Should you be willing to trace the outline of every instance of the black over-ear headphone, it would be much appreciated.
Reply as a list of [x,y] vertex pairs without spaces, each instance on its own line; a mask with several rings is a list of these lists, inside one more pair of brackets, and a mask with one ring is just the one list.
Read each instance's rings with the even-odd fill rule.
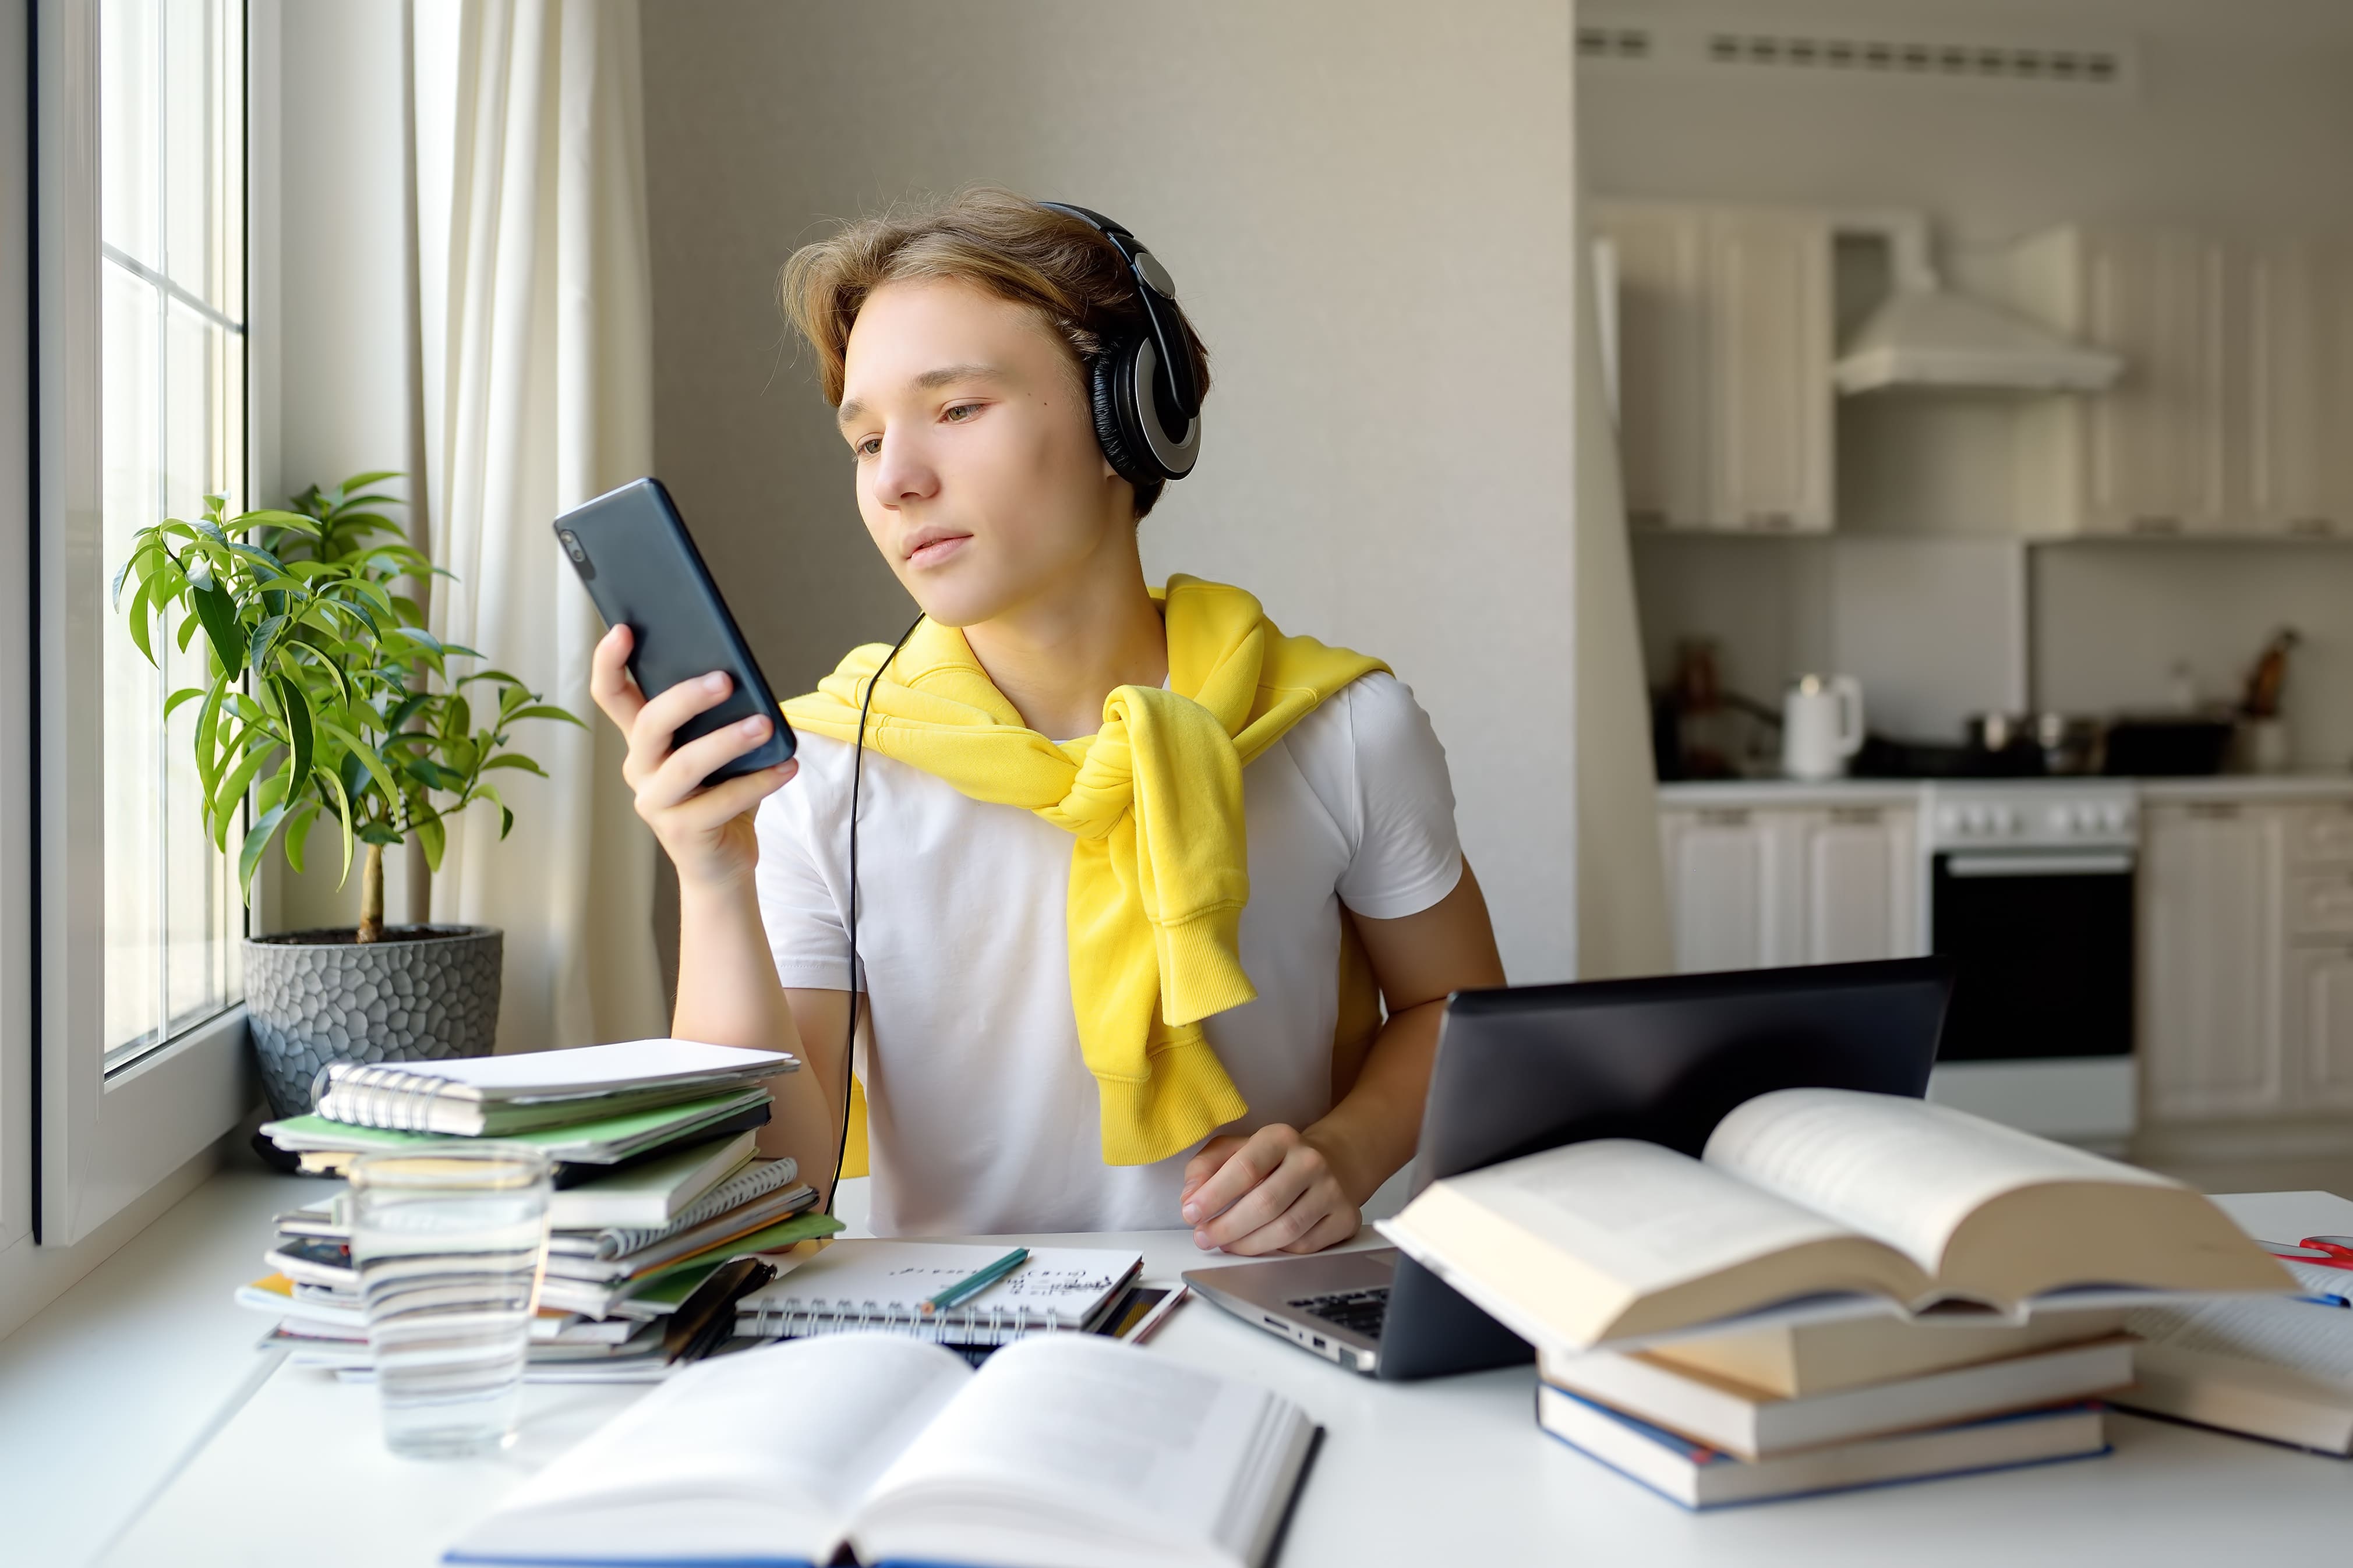
[[1126,263],[1146,319],[1148,331],[1126,342],[1110,344],[1091,367],[1092,417],[1099,442],[1116,472],[1138,486],[1185,478],[1196,465],[1199,440],[1200,390],[1190,346],[1176,306],[1173,279],[1157,259],[1124,226],[1088,208],[1046,201],[1039,205],[1080,220],[1107,238]]

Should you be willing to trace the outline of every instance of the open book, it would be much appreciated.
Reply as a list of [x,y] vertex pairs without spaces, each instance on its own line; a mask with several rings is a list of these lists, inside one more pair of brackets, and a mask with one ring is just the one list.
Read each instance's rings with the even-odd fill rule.
[[1542,1346],[1584,1349],[1707,1324],[1810,1296],[1861,1295],[1916,1313],[1943,1302],[1967,1302],[2017,1317],[2049,1294],[2090,1286],[2204,1292],[2293,1290],[2290,1276],[2205,1197],[2165,1178],[1922,1100],[1808,1088],[1767,1093],[1736,1109],[1715,1128],[1700,1160],[1629,1139],[1575,1143],[1437,1182],[1380,1229],[1407,1252],[1520,1335]]
[[1105,1340],[1060,1335],[1001,1350],[976,1373],[952,1352],[899,1336],[843,1334],[727,1355],[691,1367],[520,1487],[444,1556],[445,1563],[518,1564],[827,1564],[846,1548],[859,1563],[957,1563],[977,1568],[1112,1568],[1117,1564],[1260,1568],[1270,1560],[1317,1434],[1301,1409],[1269,1392]]

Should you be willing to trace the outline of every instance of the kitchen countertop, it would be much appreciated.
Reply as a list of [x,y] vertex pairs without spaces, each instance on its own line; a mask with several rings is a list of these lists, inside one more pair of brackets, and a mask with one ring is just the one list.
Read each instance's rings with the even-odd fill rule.
[[2301,773],[2271,775],[2229,774],[2202,777],[2121,780],[2095,776],[2009,779],[1902,780],[1847,779],[1817,782],[1778,778],[1675,782],[1658,786],[1661,805],[1705,808],[1874,806],[1915,805],[1929,784],[1965,785],[1983,784],[2062,786],[2122,783],[2134,784],[2143,800],[2156,802],[2296,801],[2353,798],[2353,773]]
[[1917,804],[1922,785],[1916,781],[1862,779],[1807,781],[1781,778],[1673,782],[1659,785],[1658,794],[1662,805],[1716,808],[1815,806],[1901,806]]

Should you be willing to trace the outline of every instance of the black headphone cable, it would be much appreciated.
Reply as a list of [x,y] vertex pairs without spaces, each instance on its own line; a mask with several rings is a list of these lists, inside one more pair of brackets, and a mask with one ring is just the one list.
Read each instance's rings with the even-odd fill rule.
[[863,745],[874,689],[924,618],[920,612],[869,680],[867,691],[860,704],[858,731],[854,741],[852,790],[849,800],[847,931],[849,954],[849,1005],[843,1064],[844,1077],[835,1177],[828,1192],[826,1214],[832,1215],[845,1163],[854,1073],[856,1027],[860,994],[857,937],[859,912],[858,854],[859,826],[858,810],[862,768]]

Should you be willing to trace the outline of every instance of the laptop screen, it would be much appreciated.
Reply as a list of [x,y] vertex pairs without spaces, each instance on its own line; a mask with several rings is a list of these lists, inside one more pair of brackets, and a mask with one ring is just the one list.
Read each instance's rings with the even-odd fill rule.
[[1422,1128],[1415,1192],[1437,1179],[1569,1142],[1606,1137],[1637,1137],[1696,1156],[1725,1113],[1759,1094],[1784,1088],[1829,1087],[1917,1097],[1925,1093],[1953,984],[1948,960],[1919,959],[1508,988],[1456,994],[1441,1027]]

